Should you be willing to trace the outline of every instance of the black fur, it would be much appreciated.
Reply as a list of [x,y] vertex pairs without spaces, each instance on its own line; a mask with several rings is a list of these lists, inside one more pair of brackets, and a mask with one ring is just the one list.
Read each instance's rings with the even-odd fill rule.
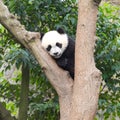
[[41,37],[40,35],[40,40],[42,40],[42,38],[44,35],[44,33],[40,33]]
[[74,64],[75,60],[74,62],[75,52],[75,42],[71,39],[69,37],[68,41],[69,39],[69,43],[68,46],[61,57],[59,59],[55,59],[57,64],[59,65],[57,66],[59,66],[65,70],[69,71],[70,74],[73,79],[74,79]]
[[62,28],[58,28],[57,31],[58,33],[63,34],[65,33],[63,29]]

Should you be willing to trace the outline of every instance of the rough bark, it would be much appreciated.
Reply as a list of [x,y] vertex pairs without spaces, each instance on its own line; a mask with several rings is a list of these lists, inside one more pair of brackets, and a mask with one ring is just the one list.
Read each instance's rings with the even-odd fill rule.
[[29,67],[27,66],[22,66],[22,76],[21,89],[20,100],[19,111],[18,120],[27,120],[27,116],[28,106],[28,100],[29,86]]
[[75,82],[73,87],[73,91],[72,108],[71,115],[69,120],[93,120],[94,116],[95,116],[98,102],[99,92],[100,82],[101,78],[100,75],[100,71],[95,67],[94,56],[94,50],[95,38],[94,40],[96,29],[97,11],[98,5],[100,2],[100,0],[96,2],[96,0],[95,1],[91,0],[79,0],[79,5],[78,19],[76,44],[75,55]]

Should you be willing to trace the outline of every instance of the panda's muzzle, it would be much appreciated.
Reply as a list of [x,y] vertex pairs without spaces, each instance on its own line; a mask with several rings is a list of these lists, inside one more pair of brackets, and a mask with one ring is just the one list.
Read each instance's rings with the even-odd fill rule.
[[56,52],[56,53],[53,54],[55,55],[51,55],[56,59],[61,57],[61,54],[58,53],[60,52]]
[[57,52],[55,52],[54,55],[56,56],[60,53]]

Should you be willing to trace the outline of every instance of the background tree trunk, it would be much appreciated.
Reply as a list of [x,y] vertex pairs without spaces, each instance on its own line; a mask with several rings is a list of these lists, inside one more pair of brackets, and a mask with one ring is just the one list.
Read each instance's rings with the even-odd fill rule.
[[18,120],[27,120],[27,116],[28,106],[28,100],[29,86],[29,67],[27,66],[22,66],[22,74],[21,89],[20,100],[19,111]]

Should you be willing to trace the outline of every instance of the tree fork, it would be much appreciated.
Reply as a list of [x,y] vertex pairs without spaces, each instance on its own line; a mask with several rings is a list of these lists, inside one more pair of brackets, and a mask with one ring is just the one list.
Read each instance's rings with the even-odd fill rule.
[[54,61],[41,47],[40,40],[39,41],[40,36],[39,33],[31,32],[26,31],[15,18],[9,12],[6,6],[0,0],[0,23],[10,31],[18,41],[31,51],[43,69],[46,75],[50,82],[58,93],[59,97],[61,120],[91,120],[94,118],[96,111],[98,101],[99,93],[99,88],[101,81],[100,72],[96,69],[94,59],[94,50],[95,38],[94,40],[96,26],[97,14],[98,5],[100,2],[100,0],[96,1],[97,0],[79,0],[78,22],[77,29],[76,47],[75,49],[76,53],[75,58],[75,77],[74,84],[72,80],[68,75],[68,73],[64,71],[57,66]]

